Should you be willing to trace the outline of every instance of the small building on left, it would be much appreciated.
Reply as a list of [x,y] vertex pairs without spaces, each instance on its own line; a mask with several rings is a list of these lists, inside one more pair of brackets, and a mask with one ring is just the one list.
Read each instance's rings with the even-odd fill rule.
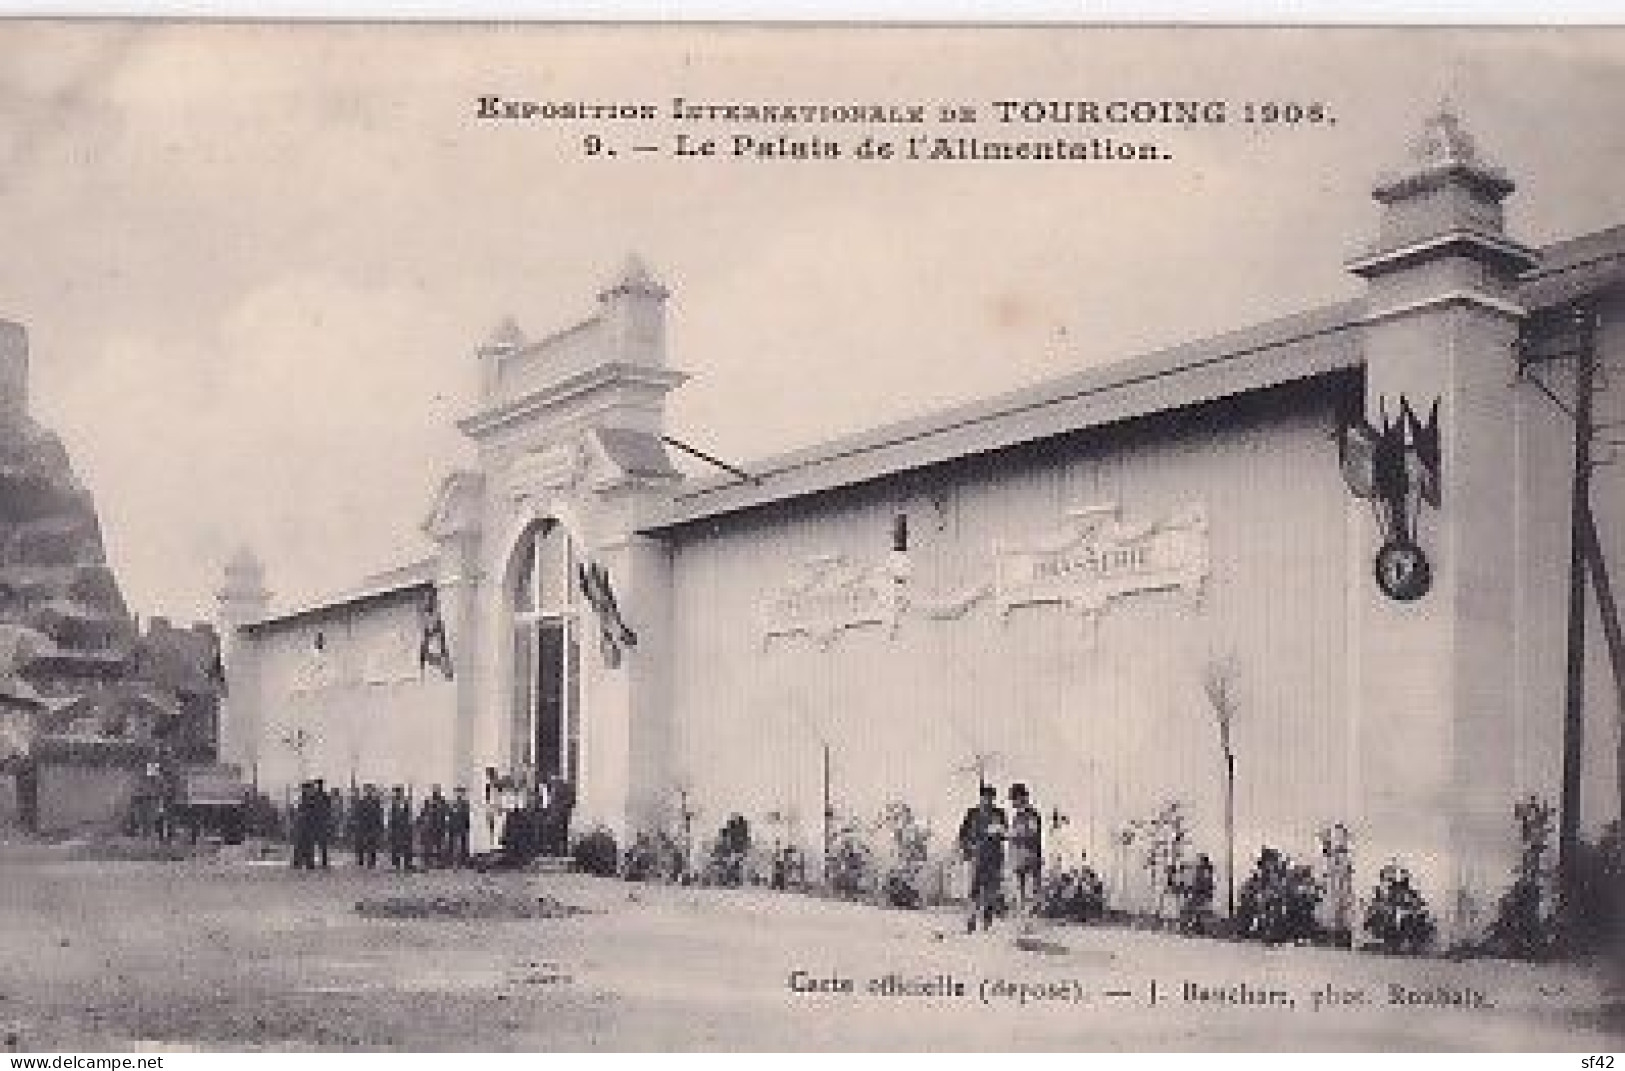
[[128,831],[148,823],[181,789],[185,770],[214,764],[218,756],[218,712],[223,689],[217,633],[208,623],[179,628],[156,616],[143,626],[129,610],[107,559],[93,496],[78,479],[60,439],[29,414],[27,332],[21,325],[0,320],[0,827],[44,833]]

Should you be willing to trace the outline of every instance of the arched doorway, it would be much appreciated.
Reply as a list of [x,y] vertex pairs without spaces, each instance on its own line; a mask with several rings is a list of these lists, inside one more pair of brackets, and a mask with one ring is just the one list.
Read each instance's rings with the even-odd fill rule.
[[512,660],[512,764],[523,780],[533,786],[559,777],[580,785],[580,668],[575,553],[567,529],[554,519],[531,526],[516,546],[510,593]]

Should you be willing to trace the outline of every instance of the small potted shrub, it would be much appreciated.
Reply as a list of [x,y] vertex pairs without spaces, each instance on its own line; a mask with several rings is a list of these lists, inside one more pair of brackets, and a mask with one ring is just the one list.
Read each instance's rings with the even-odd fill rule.
[[1353,877],[1353,852],[1349,830],[1343,823],[1337,822],[1322,828],[1318,835],[1322,859],[1322,868],[1327,938],[1334,945],[1347,948],[1352,945],[1355,904]]
[[889,804],[881,816],[881,825],[889,830],[892,843],[891,859],[882,883],[883,900],[890,906],[908,909],[919,909],[924,903],[925,869],[929,852],[930,830],[916,819],[912,810],[905,803]]
[[1105,885],[1094,870],[1086,863],[1080,863],[1077,867],[1055,868],[1046,876],[1038,907],[1038,914],[1043,918],[1083,923],[1093,922],[1103,917],[1106,909]]
[[1551,888],[1553,875],[1548,856],[1553,826],[1553,807],[1532,795],[1514,806],[1514,817],[1518,824],[1521,850],[1512,885],[1499,900],[1496,916],[1488,929],[1486,945],[1492,952],[1522,958],[1541,958],[1554,950],[1559,935]]
[[1212,904],[1215,886],[1215,870],[1207,853],[1201,853],[1192,861],[1186,861],[1171,869],[1168,875],[1168,888],[1175,898],[1178,908],[1177,924],[1179,932],[1187,934],[1204,934],[1210,931],[1213,917]]
[[571,855],[575,869],[594,876],[613,877],[618,875],[620,853],[614,834],[606,826],[596,826],[578,838],[572,846]]
[[1313,940],[1319,931],[1314,915],[1324,893],[1308,866],[1293,864],[1289,856],[1275,849],[1267,847],[1262,850],[1252,873],[1238,892],[1235,922],[1236,933],[1240,936],[1270,943],[1298,942]]
[[676,838],[664,829],[639,831],[622,855],[622,875],[628,882],[681,882],[683,875],[683,851]]
[[842,897],[857,898],[868,894],[876,885],[875,853],[860,830],[853,825],[845,825],[832,836],[827,863],[827,878],[830,889]]
[[1437,929],[1423,895],[1414,888],[1409,870],[1395,861],[1380,870],[1377,884],[1365,917],[1365,927],[1382,950],[1392,953],[1419,953],[1431,944]]
[[751,836],[748,822],[743,816],[736,813],[727,820],[712,843],[706,868],[707,884],[729,887],[738,887],[745,883],[747,858],[751,849]]

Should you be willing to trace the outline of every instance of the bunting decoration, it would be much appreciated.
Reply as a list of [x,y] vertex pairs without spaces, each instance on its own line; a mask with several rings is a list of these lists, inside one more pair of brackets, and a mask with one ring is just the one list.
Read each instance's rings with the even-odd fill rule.
[[1342,425],[1339,436],[1339,452],[1340,464],[1345,481],[1354,497],[1369,499],[1375,495],[1374,470],[1375,453],[1379,435],[1366,421],[1360,419]]
[[1401,406],[1411,450],[1409,456],[1412,462],[1412,477],[1423,499],[1436,510],[1442,505],[1442,491],[1440,480],[1441,452],[1439,428],[1439,402],[1437,398],[1432,403],[1426,424],[1421,422],[1407,400],[1402,397]]
[[1377,427],[1358,416],[1344,415],[1338,434],[1340,468],[1347,487],[1354,496],[1371,502],[1384,541],[1376,559],[1376,580],[1384,592],[1398,601],[1410,601],[1426,593],[1431,583],[1431,569],[1417,541],[1420,504],[1424,502],[1436,509],[1442,505],[1442,457],[1439,422],[1439,401],[1435,399],[1424,422],[1408,399],[1401,395],[1398,414],[1390,420],[1386,400],[1379,398]]
[[606,665],[613,669],[619,666],[623,650],[637,646],[637,635],[623,619],[607,571],[599,562],[578,565],[578,580],[582,594],[597,616],[599,624],[600,651]]
[[444,623],[439,607],[437,595],[432,589],[424,599],[420,607],[421,637],[419,651],[420,673],[433,665],[449,680],[454,679],[454,670]]

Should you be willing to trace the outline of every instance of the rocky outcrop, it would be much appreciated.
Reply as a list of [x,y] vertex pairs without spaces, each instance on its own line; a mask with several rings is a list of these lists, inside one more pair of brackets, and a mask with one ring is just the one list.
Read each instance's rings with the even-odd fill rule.
[[136,630],[106,557],[92,496],[75,475],[60,440],[25,413],[12,413],[0,429],[0,623],[31,638],[9,644],[12,663],[0,668],[24,679],[47,698],[66,698],[102,690],[108,681],[121,676]]
[[152,780],[151,763],[170,775],[180,764],[212,761],[215,756],[219,698],[222,690],[218,638],[207,625],[178,630],[159,617],[140,635],[108,562],[93,497],[76,475],[60,439],[27,413],[27,338],[19,326],[0,322],[0,779],[12,779],[15,816],[27,826],[42,829],[91,824],[118,828],[130,821],[136,790]]
[[112,740],[129,721],[123,714],[135,627],[106,556],[93,498],[76,475],[61,440],[27,413],[27,337],[18,325],[0,322],[0,771],[31,777],[30,754],[41,740],[64,736]]

